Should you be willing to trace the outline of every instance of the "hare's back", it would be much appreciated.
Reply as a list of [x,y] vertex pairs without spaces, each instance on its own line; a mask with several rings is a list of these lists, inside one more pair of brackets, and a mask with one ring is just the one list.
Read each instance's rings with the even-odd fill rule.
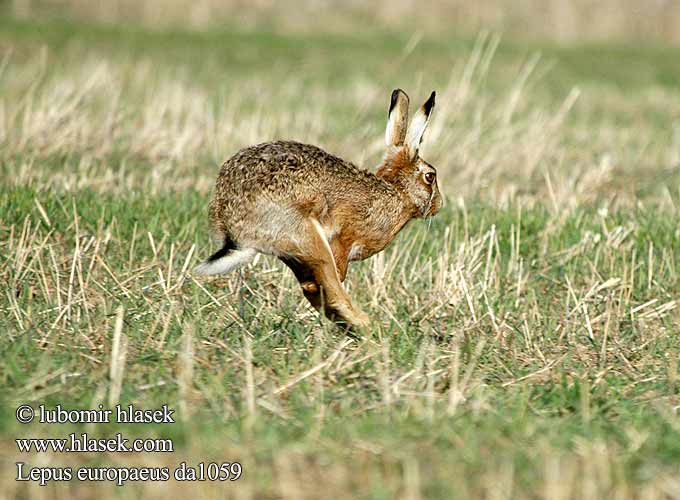
[[239,151],[221,167],[210,209],[210,217],[213,227],[223,234],[231,234],[234,239],[257,239],[254,234],[270,228],[274,233],[274,226],[292,227],[295,220],[301,215],[308,214],[320,219],[335,210],[356,214],[366,213],[366,206],[382,192],[389,198],[391,193],[385,183],[373,174],[312,145],[286,141],[277,141],[252,146]]
[[345,182],[349,180],[364,177],[366,173],[355,166],[313,145],[289,141],[275,141],[248,147],[238,152],[224,164],[219,176],[224,182],[246,190],[266,188],[271,191],[281,188],[292,187],[299,188],[306,185],[320,186],[319,182]]

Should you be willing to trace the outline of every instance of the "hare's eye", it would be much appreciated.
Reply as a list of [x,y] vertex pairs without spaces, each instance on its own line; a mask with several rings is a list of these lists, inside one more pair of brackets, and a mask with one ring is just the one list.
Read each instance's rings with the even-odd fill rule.
[[435,173],[429,172],[424,174],[424,178],[426,183],[428,184],[432,184],[434,182],[435,178]]

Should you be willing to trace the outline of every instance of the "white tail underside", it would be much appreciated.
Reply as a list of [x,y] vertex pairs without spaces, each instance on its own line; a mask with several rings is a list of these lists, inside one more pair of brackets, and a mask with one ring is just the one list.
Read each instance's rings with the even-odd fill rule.
[[251,261],[256,256],[257,252],[255,249],[249,248],[231,251],[229,254],[214,261],[205,261],[194,268],[194,273],[200,275],[212,275],[225,274]]

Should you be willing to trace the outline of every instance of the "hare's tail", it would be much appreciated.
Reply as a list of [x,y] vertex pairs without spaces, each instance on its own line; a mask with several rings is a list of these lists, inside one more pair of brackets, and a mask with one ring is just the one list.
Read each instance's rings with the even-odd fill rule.
[[194,268],[194,273],[201,275],[210,275],[225,274],[242,265],[247,263],[253,259],[257,253],[256,249],[250,248],[239,249],[231,238],[227,238],[222,248]]

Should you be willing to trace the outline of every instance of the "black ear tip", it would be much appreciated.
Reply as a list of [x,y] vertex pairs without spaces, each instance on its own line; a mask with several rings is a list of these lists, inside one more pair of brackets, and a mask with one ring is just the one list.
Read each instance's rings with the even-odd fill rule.
[[396,89],[392,91],[391,98],[390,106],[388,112],[388,116],[389,116],[396,105],[398,98],[400,90],[401,89]]
[[389,106],[388,117],[396,105],[398,101],[400,94],[402,94],[406,97],[406,94],[402,89],[398,88],[392,91],[391,97],[390,108]]
[[430,96],[424,105],[425,113],[429,114],[434,106],[435,103],[436,91],[432,91],[432,92]]

